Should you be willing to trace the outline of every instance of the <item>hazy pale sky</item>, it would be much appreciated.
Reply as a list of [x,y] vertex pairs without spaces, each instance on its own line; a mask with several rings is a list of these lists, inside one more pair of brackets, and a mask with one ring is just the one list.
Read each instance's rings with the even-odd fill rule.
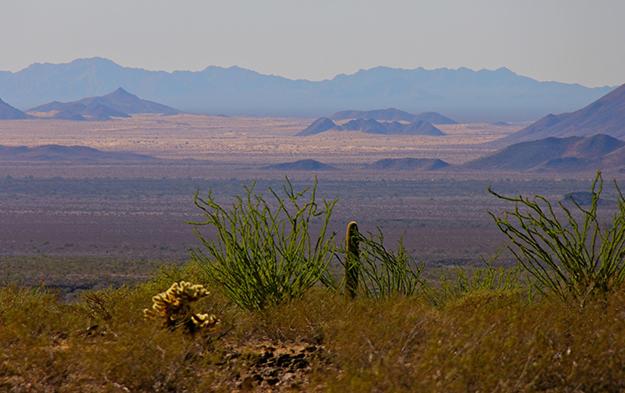
[[405,68],[469,67],[473,69],[507,67],[518,73],[539,79],[581,83],[589,86],[625,84],[625,0],[252,0],[1,0],[0,5],[0,69],[16,71],[34,62],[66,62],[76,58],[97,56],[109,58],[123,65],[158,70],[198,70],[210,65],[228,66],[234,65],[293,78],[322,79],[380,65]]

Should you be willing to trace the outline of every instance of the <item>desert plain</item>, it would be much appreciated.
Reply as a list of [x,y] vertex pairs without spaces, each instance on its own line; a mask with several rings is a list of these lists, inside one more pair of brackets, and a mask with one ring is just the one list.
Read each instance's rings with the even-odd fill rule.
[[[588,190],[593,175],[567,174],[469,172],[452,169],[457,165],[493,152],[497,148],[492,142],[522,128],[527,124],[496,124],[484,123],[440,125],[446,135],[440,137],[384,135],[334,131],[308,137],[294,136],[313,119],[210,116],[184,114],[171,116],[141,115],[126,119],[102,121],[25,120],[0,122],[0,139],[4,145],[84,145],[102,150],[128,151],[149,155],[159,160],[137,163],[0,162],[0,266],[0,280],[15,281],[16,271],[24,283],[44,282],[48,285],[70,286],[74,282],[108,285],[142,278],[160,263],[185,262],[190,249],[198,245],[190,221],[202,220],[193,203],[193,196],[211,191],[226,204],[253,182],[258,191],[280,188],[287,175],[299,189],[310,185],[318,178],[320,196],[339,199],[331,227],[340,239],[347,220],[358,220],[363,231],[375,233],[380,227],[390,248],[401,238],[417,260],[433,266],[479,264],[486,260],[508,261],[503,240],[487,211],[510,207],[486,192],[489,186],[500,192],[512,194],[544,194],[557,200],[570,192]],[[365,165],[382,158],[439,158],[453,165],[449,169],[434,171],[370,170]],[[314,159],[333,166],[334,170],[266,170],[267,165],[301,159]]]

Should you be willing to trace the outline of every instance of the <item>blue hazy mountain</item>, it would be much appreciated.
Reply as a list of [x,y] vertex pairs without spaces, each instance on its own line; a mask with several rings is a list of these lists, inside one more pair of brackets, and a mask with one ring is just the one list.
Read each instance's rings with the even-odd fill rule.
[[513,143],[551,137],[588,136],[600,133],[606,134],[616,138],[625,138],[625,84],[592,103],[574,112],[555,115],[550,114],[540,119],[526,128],[501,139],[496,143]]
[[41,112],[56,113],[52,116],[56,118],[70,120],[108,120],[115,117],[130,117],[131,114],[150,113],[154,114],[171,115],[179,113],[176,109],[151,101],[144,100],[128,92],[122,88],[119,88],[112,93],[98,97],[88,97],[77,101],[65,103],[56,101],[30,109],[29,111],[34,113]]
[[595,171],[599,169],[619,169],[625,167],[625,142],[621,140],[605,134],[597,134],[590,136],[572,136],[564,138],[550,137],[542,139],[513,144],[492,154],[464,164],[463,168],[475,170],[524,171]]
[[49,162],[53,161],[62,162],[96,162],[139,161],[141,162],[157,160],[151,156],[129,152],[117,151],[104,151],[85,146],[49,145],[31,146],[6,146],[0,145],[0,161],[40,161]]
[[379,160],[367,165],[366,168],[378,170],[412,171],[429,171],[443,169],[449,167],[448,163],[442,160],[438,159],[405,158],[388,158]]
[[427,112],[419,114],[413,114],[394,108],[390,108],[386,109],[378,109],[365,111],[355,110],[349,110],[337,112],[330,117],[334,120],[359,119],[372,119],[380,121],[400,121],[411,122],[422,121],[434,124],[457,124],[456,121],[437,112]]
[[294,80],[278,76],[266,75],[238,67],[226,68],[211,66],[199,71],[165,72],[123,67],[105,58],[77,59],[67,64],[34,64],[18,72],[0,72],[0,96],[22,110],[54,101],[74,101],[82,98],[103,95],[121,86],[146,99],[191,112],[258,115],[286,115],[315,117],[347,108],[396,108],[413,113],[432,111],[441,112],[460,121],[475,120],[504,120],[511,121],[535,119],[550,113],[567,112],[588,104],[610,91],[610,87],[590,88],[579,85],[554,82],[542,82],[519,75],[505,68],[475,71],[466,68],[452,69],[401,69],[378,67],[321,81]]
[[336,167],[311,159],[298,160],[298,161],[278,163],[262,167],[262,169],[271,170],[280,170],[284,171],[288,170],[309,171],[320,171],[333,170],[337,169]]
[[344,132],[347,131],[359,131],[370,134],[391,135],[414,135],[437,136],[445,135],[442,131],[430,123],[425,121],[417,120],[410,123],[403,123],[396,121],[378,121],[370,118],[368,119],[359,118],[350,120],[343,124],[338,124],[332,120],[327,118],[319,118],[306,128],[295,135],[302,136],[309,136],[332,130]]
[[27,114],[17,109],[0,99],[0,120],[11,120],[24,119],[29,118]]

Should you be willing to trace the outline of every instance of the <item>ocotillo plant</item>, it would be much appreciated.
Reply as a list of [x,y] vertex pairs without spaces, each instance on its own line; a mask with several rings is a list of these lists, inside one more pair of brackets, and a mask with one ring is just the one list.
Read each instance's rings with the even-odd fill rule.
[[346,233],[346,252],[345,275],[345,283],[346,293],[350,298],[354,298],[356,295],[358,287],[359,271],[359,236],[357,223],[354,221],[348,222]]

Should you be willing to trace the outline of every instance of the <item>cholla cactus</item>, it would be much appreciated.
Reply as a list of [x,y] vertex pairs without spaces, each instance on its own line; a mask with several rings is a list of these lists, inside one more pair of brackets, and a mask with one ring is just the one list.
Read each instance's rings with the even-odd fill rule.
[[189,304],[209,295],[208,290],[201,285],[197,284],[195,285],[184,281],[173,283],[171,287],[166,291],[156,295],[152,298],[153,304],[151,309],[144,309],[144,316],[147,318],[164,320],[164,325],[169,329],[174,330],[182,326],[188,333],[194,333],[200,330],[209,330],[215,328],[219,321],[215,315],[203,314],[194,313]]

